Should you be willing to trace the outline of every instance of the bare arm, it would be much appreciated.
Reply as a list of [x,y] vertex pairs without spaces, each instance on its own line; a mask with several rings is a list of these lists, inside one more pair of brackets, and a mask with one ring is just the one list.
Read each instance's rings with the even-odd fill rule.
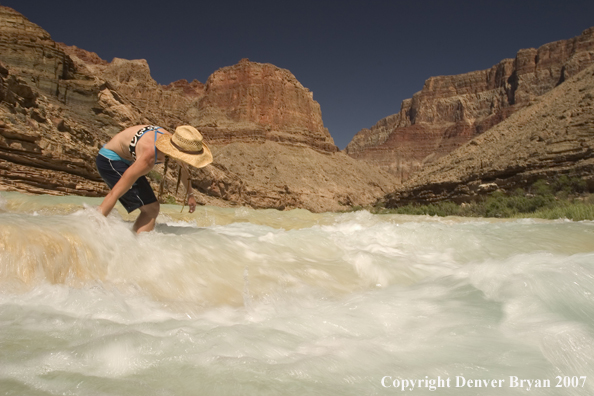
[[107,216],[111,211],[119,198],[125,194],[132,186],[138,178],[148,173],[154,167],[154,152],[152,155],[148,152],[145,151],[142,156],[135,161],[124,173],[121,178],[105,198],[99,207],[99,209],[104,216]]

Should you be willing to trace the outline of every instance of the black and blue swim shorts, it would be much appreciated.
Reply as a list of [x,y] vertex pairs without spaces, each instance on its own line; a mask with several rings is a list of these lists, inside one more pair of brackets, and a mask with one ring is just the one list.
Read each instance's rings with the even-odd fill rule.
[[[143,206],[158,201],[150,184],[145,176],[141,176],[132,186],[119,200],[126,210],[129,213]],[[121,178],[123,174],[131,165],[123,161],[113,160],[107,158],[100,154],[96,157],[96,163],[99,173],[108,186],[112,189]]]

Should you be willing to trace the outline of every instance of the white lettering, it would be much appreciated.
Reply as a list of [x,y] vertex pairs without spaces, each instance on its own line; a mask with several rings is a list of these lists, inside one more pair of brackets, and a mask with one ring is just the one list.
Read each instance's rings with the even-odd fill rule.
[[[399,389],[403,392],[424,388],[430,391],[434,391],[440,388],[451,388],[451,377],[444,377],[438,376],[434,378],[427,376],[421,379],[417,378],[410,378],[404,379],[391,376],[383,376],[380,380],[382,387]],[[476,378],[468,379],[461,375],[455,376],[455,387],[480,388],[501,388],[505,386],[506,379],[492,379]],[[516,376],[509,376],[509,388],[521,388],[527,392],[535,388],[550,387],[552,382],[546,379],[522,379]]]
[[549,379],[545,379],[541,387],[551,387],[551,383]]
[[400,381],[399,379],[395,379],[393,382],[393,387],[396,388],[400,387]]
[[[404,379],[403,381],[402,379],[402,388],[403,392],[407,386],[411,392],[414,388],[414,380],[408,380]],[[410,387],[409,388],[409,383],[412,386]]]
[[[527,392],[534,388],[550,387],[551,385],[550,380],[546,379],[520,379],[515,376],[510,376],[510,384],[509,386],[514,388],[519,387],[524,388]],[[500,380],[500,382],[502,381],[504,380]],[[501,388],[501,383],[500,386]]]

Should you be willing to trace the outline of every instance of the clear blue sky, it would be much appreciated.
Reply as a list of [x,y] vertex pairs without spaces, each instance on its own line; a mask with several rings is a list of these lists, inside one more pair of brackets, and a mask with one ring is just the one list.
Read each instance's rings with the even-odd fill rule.
[[290,70],[303,85],[311,90],[321,106],[324,123],[340,148],[344,148],[359,130],[373,125],[382,118],[398,112],[401,102],[421,89],[425,80],[431,76],[455,74],[488,68],[505,58],[513,58],[519,49],[539,46],[548,42],[574,37],[594,24],[594,1],[560,0],[435,1],[429,0],[393,1],[308,1],[240,1],[212,0],[208,1],[150,0],[53,1],[1,0],[0,4],[14,8],[49,32],[54,40],[86,49],[109,61],[115,57],[148,60],[154,80],[164,84],[180,79],[205,81],[216,69],[235,64],[242,58],[275,65]]

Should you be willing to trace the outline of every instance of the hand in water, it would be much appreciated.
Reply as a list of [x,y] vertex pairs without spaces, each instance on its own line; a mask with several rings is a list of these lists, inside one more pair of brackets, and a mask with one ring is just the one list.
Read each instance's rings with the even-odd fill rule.
[[196,202],[195,198],[192,196],[191,195],[188,199],[189,213],[193,213],[195,211],[197,203]]
[[104,216],[99,206],[95,206],[83,203],[84,210],[76,212],[75,215],[88,216],[97,226],[101,227],[106,226],[108,223],[106,216]]

